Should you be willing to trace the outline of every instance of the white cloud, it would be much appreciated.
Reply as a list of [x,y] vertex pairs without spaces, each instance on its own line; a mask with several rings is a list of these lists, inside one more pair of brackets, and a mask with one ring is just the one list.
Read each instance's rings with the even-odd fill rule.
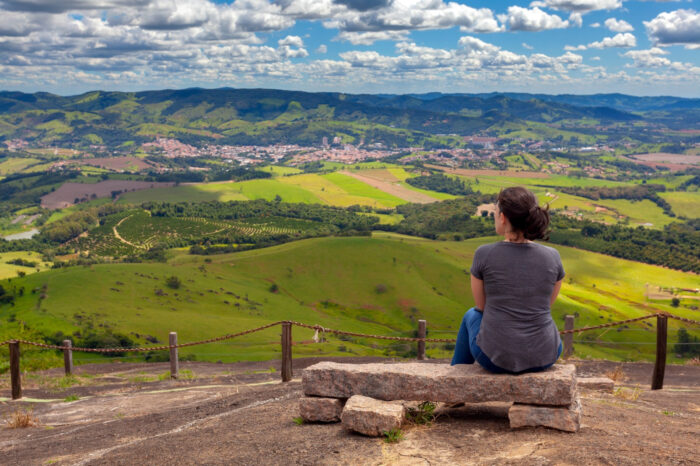
[[545,0],[541,1],[535,1],[530,4],[531,7],[536,6],[542,6],[558,10],[585,13],[597,10],[612,10],[622,7],[622,0]]
[[507,15],[499,15],[500,21],[509,25],[510,30],[517,31],[539,31],[552,29],[565,28],[569,27],[569,21],[563,20],[558,15],[549,14],[536,7],[531,9],[514,6],[509,6]]
[[335,40],[347,41],[355,45],[370,45],[375,42],[388,40],[393,41],[400,41],[405,40],[409,33],[409,31],[375,31],[355,32],[341,31]]
[[655,18],[650,21],[644,21],[647,32],[652,42],[657,45],[662,45],[683,44],[690,48],[695,48],[700,45],[700,13],[693,10],[685,10],[681,9],[670,12],[665,12],[661,13]]
[[324,44],[320,44],[315,51],[318,54],[326,54],[328,50],[326,45]]
[[634,61],[634,66],[641,67],[652,67],[667,66],[671,64],[671,61],[664,56],[670,53],[658,47],[655,47],[648,50],[639,50],[629,51],[621,55],[630,58]]
[[300,48],[304,46],[304,44],[302,38],[298,36],[289,35],[284,38],[279,40],[278,41],[278,45],[281,46],[287,46],[298,47]]
[[533,50],[534,48],[534,47],[524,42],[520,45],[524,48],[528,50]]
[[590,24],[590,27],[594,28],[598,28],[602,26],[601,25],[599,22],[595,22],[595,23]]
[[577,51],[589,49],[600,49],[620,47],[622,48],[635,47],[636,45],[636,37],[630,33],[619,33],[612,37],[607,37],[599,41],[592,42],[586,45],[570,46],[568,45],[563,48],[568,51]]
[[615,18],[608,18],[604,24],[610,31],[615,32],[630,32],[635,29],[627,22],[623,20],[618,20]]

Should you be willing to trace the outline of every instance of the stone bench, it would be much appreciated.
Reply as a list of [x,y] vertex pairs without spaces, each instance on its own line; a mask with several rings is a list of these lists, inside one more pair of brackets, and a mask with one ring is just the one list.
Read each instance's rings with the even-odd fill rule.
[[476,364],[452,366],[445,364],[407,363],[392,364],[388,363],[354,364],[323,362],[309,367],[303,371],[302,384],[305,397],[299,402],[303,419],[319,421],[311,414],[324,397],[335,405],[336,418],[343,418],[342,410],[335,400],[347,400],[357,395],[387,402],[405,400],[452,403],[512,402],[509,415],[511,427],[534,426],[545,426],[572,432],[579,431],[581,409],[578,397],[575,365],[555,365],[546,371],[519,375],[495,374],[488,372]]

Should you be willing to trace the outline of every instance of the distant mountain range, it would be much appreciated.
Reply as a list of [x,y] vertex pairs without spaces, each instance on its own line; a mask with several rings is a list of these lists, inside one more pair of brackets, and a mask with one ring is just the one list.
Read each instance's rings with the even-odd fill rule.
[[606,124],[655,118],[666,123],[677,123],[685,118],[693,125],[700,121],[700,100],[671,97],[637,97],[619,94],[603,94],[587,96],[508,93],[476,94],[444,94],[440,93],[397,95],[318,93],[264,89],[192,89],[131,92],[97,91],[74,96],[61,96],[45,93],[0,92],[0,139],[20,138],[39,143],[72,146],[105,145],[111,147],[128,146],[161,136],[174,137],[195,144],[211,143],[252,144],[288,143],[315,144],[324,136],[339,136],[346,143],[358,143],[363,140],[381,141],[389,145],[454,145],[461,139],[444,135],[465,135],[496,130],[506,124],[513,130],[540,124],[564,123],[570,126],[572,121],[586,119]]

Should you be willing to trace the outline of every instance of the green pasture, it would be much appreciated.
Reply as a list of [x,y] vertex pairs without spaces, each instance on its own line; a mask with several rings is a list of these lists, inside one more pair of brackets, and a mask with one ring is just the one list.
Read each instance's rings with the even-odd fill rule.
[[261,167],[260,170],[268,172],[275,176],[295,175],[303,172],[299,169],[294,167],[283,166],[279,165],[272,165],[270,166]]
[[662,209],[651,201],[646,199],[639,201],[633,201],[625,199],[602,199],[595,202],[600,205],[610,208],[629,218],[630,224],[642,224],[651,223],[653,228],[660,228],[675,221],[677,221],[664,214]]
[[[16,298],[15,306],[0,306],[0,323],[24,321],[24,330],[52,334],[58,331],[68,334],[106,328],[131,336],[141,345],[147,335],[165,343],[169,331],[177,331],[183,343],[248,329],[279,320],[292,320],[363,333],[410,336],[416,328],[418,319],[427,319],[431,337],[455,338],[462,313],[473,305],[468,272],[475,248],[496,238],[486,238],[457,242],[442,242],[377,232],[373,237],[329,237],[304,240],[264,249],[204,257],[191,255],[185,250],[173,250],[168,263],[110,264],[55,269],[12,279],[12,286],[43,290]],[[676,309],[664,301],[647,302],[644,297],[644,284],[693,288],[698,286],[697,276],[557,245],[567,273],[559,300],[553,306],[554,321],[562,328],[565,314],[575,314],[577,328],[661,311],[697,319],[696,313],[684,305]],[[653,360],[654,345],[655,333],[652,324],[639,323],[577,336],[585,342],[575,345],[579,357],[603,357],[615,360]],[[413,346],[353,337],[341,339],[331,334],[325,334],[326,343],[313,343],[311,330],[294,328],[294,356],[365,355],[408,355]],[[182,355],[195,354],[198,360],[216,361],[265,360],[279,357],[279,327],[221,343],[181,349]],[[428,344],[428,357],[449,357],[451,351],[443,344]],[[181,279],[182,286],[176,290],[166,286],[166,278],[173,275]],[[679,322],[669,320],[671,346],[674,341]],[[78,361],[95,357],[75,354]]]
[[[14,251],[12,252],[0,253],[0,280],[17,277],[19,272],[23,272],[28,275],[49,269],[53,263],[43,261],[41,254],[33,251]],[[9,261],[15,260],[20,259],[36,263],[35,267],[20,266],[6,263]]]
[[673,212],[677,215],[689,218],[696,218],[700,217],[700,191],[690,192],[681,192],[669,192],[659,193],[659,195],[671,205]]
[[[393,207],[407,203],[404,200],[390,194],[384,192],[350,176],[335,172],[322,175],[324,179],[328,180],[346,192],[350,195],[370,199],[376,202],[376,207]],[[367,205],[375,205],[373,202]]]
[[0,164],[0,175],[5,176],[20,172],[31,165],[39,163],[42,160],[31,158],[10,157],[3,160]]

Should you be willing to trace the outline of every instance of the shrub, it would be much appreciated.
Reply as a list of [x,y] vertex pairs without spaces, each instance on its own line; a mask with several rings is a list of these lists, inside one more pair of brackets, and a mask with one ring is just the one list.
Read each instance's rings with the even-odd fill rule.
[[166,284],[169,288],[174,289],[178,289],[180,288],[182,284],[181,280],[177,277],[173,275],[167,278],[166,279]]
[[375,287],[375,293],[380,294],[386,293],[388,291],[388,287],[386,285],[382,284],[377,284]]

